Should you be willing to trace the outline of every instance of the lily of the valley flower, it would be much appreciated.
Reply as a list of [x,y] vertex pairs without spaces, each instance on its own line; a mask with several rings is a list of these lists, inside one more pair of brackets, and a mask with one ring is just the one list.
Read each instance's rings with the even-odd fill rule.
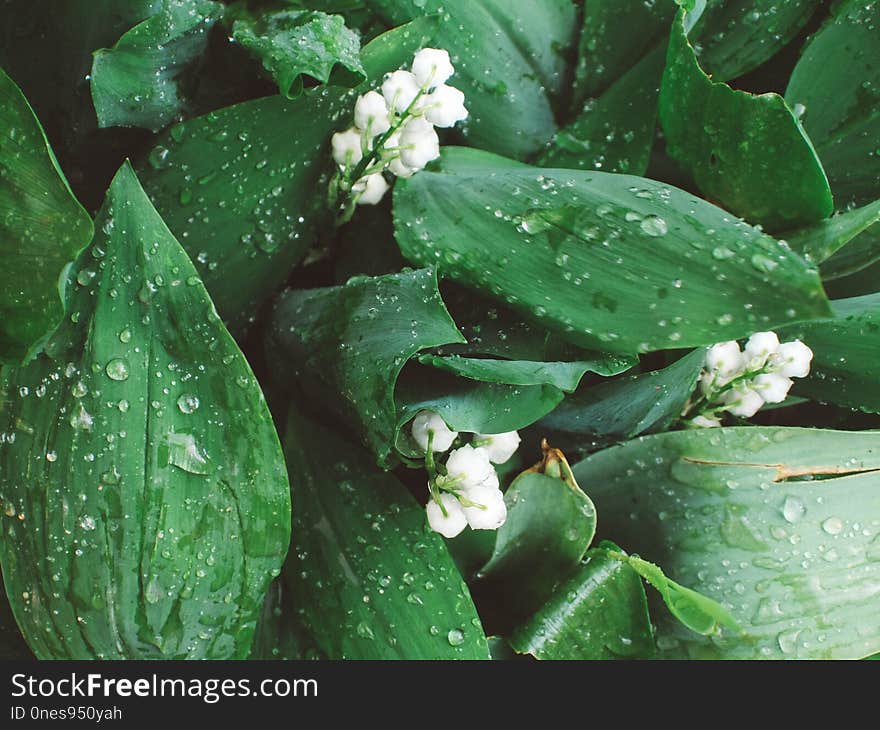
[[421,410],[414,419],[411,428],[412,437],[422,450],[428,451],[429,440],[433,452],[446,452],[450,447],[459,434],[450,429],[445,422],[438,414],[428,410]]

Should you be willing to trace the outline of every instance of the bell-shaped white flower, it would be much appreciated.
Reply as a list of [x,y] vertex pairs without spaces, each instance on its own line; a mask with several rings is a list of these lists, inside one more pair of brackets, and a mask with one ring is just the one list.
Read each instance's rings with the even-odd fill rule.
[[381,87],[383,96],[389,108],[401,114],[407,110],[421,91],[420,86],[411,72],[403,70],[398,70],[387,75]]
[[472,529],[493,530],[498,528],[506,521],[507,511],[503,493],[496,487],[472,487],[466,491],[464,497],[471,505],[463,507],[464,515],[468,524]]
[[433,125],[422,117],[416,117],[407,122],[401,133],[400,144],[400,160],[406,167],[418,170],[424,168],[426,164],[440,155],[439,144],[439,139]]
[[447,538],[453,538],[462,532],[468,523],[463,507],[453,495],[442,491],[439,495],[440,504],[431,498],[426,507],[426,511],[429,527]]
[[779,348],[770,358],[771,370],[787,377],[805,377],[809,374],[811,361],[813,357],[813,352],[809,347],[799,340],[781,343]]
[[715,416],[697,415],[688,421],[686,425],[693,428],[712,428],[721,426],[721,421]]
[[476,449],[468,444],[450,452],[446,465],[448,478],[453,481],[462,489],[469,489],[473,487],[492,485],[497,486],[497,476],[486,452],[481,449]]
[[467,118],[468,112],[464,104],[465,96],[459,89],[442,84],[426,97],[421,107],[427,120],[438,127],[451,127]]
[[764,405],[764,401],[760,394],[751,388],[745,387],[741,388],[735,388],[723,394],[721,399],[722,403],[726,404],[725,410],[733,415],[745,418],[751,418]]
[[352,127],[344,131],[336,133],[331,137],[332,154],[334,161],[341,166],[348,167],[355,165],[361,161],[363,155],[362,148],[362,131],[356,127]]
[[727,382],[743,372],[745,362],[741,351],[736,341],[728,341],[715,344],[706,353],[706,366],[717,378],[716,382],[723,381]]
[[383,134],[389,130],[391,126],[388,107],[383,96],[375,91],[368,91],[357,99],[354,110],[354,119],[356,127],[366,131],[367,135],[371,137]]
[[480,444],[478,448],[485,450],[490,461],[495,464],[502,464],[508,461],[517,450],[521,440],[517,431],[512,431],[499,434],[475,434],[474,441]]
[[411,432],[414,439],[423,451],[427,452],[430,433],[433,433],[432,446],[432,452],[445,452],[451,446],[458,434],[457,432],[450,429],[442,418],[435,412],[428,410],[423,410],[418,412],[412,423]]
[[376,205],[381,201],[390,187],[380,171],[362,178],[353,186],[353,190],[359,194],[356,202],[360,205]]
[[753,379],[750,385],[761,397],[767,403],[779,403],[785,400],[793,383],[791,379],[777,372],[760,374]]
[[426,89],[445,83],[454,73],[454,68],[450,60],[448,52],[442,49],[425,48],[416,53],[412,65],[412,72],[419,86]]
[[404,165],[399,156],[391,160],[388,166],[388,170],[397,177],[408,178],[413,176],[418,171],[405,165]]
[[780,343],[777,335],[773,331],[753,333],[745,345],[744,351],[747,362],[747,366],[749,370],[758,370],[764,366],[771,354],[776,352]]

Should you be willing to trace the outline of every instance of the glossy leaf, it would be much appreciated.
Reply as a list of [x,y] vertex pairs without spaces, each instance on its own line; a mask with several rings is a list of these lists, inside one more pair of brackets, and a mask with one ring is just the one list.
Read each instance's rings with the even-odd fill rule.
[[92,221],[73,195],[56,160],[40,125],[27,101],[12,80],[0,69],[0,159],[0,333],[0,361],[20,360],[30,348],[53,329],[63,317],[62,288],[65,271],[92,237]]
[[880,156],[877,152],[880,127],[880,43],[876,7],[863,0],[843,0],[832,7],[833,16],[811,39],[792,73],[785,95],[787,102],[804,106],[803,123],[813,142],[827,172],[839,208],[851,204],[865,204],[880,197]]
[[164,0],[157,12],[126,32],[112,48],[96,50],[91,71],[91,92],[100,127],[129,126],[142,127],[156,131],[175,119],[185,106],[185,96],[181,90],[182,74],[205,50],[208,32],[221,14],[224,6],[211,0]]
[[572,434],[606,437],[629,438],[644,433],[665,430],[679,418],[685,405],[695,389],[705,358],[705,352],[701,347],[663,369],[619,378],[608,382],[587,386],[566,399],[539,424],[542,428]]
[[809,319],[829,312],[816,272],[783,245],[702,200],[664,184],[638,177],[506,165],[487,152],[447,147],[438,167],[397,183],[394,198],[395,235],[405,258],[422,265],[438,265],[441,275],[488,294],[579,346],[623,353],[710,344],[796,319]]
[[309,395],[321,399],[323,407],[335,412],[349,424],[383,464],[390,464],[397,420],[394,389],[401,370],[408,360],[422,350],[462,339],[444,305],[437,288],[436,274],[431,268],[377,277],[356,277],[343,286],[309,290],[288,290],[280,297],[275,309],[270,336],[272,347],[285,365],[308,384]]
[[40,658],[247,658],[266,589],[283,562],[289,539],[289,489],[280,446],[266,403],[245,359],[221,323],[195,270],[148,200],[128,164],[116,175],[98,219],[96,239],[71,270],[67,299],[70,316],[29,364],[3,370],[5,400],[0,422],[0,499],[5,516],[0,557],[15,616],[32,650]]
[[505,495],[508,512],[507,520],[498,530],[493,552],[487,563],[478,571],[478,595],[491,594],[491,600],[505,616],[505,620],[522,619],[538,609],[550,596],[557,585],[576,569],[593,539],[596,527],[596,511],[589,497],[577,486],[543,473],[526,472],[515,479]]
[[789,244],[811,262],[824,265],[821,270],[824,278],[835,278],[861,269],[873,262],[872,258],[880,257],[880,253],[876,252],[872,232],[865,236],[860,236],[880,221],[880,199],[870,204],[841,213],[806,229],[801,229],[787,236]]
[[484,382],[526,386],[535,385],[551,385],[567,392],[575,390],[583,376],[589,371],[607,376],[617,374],[631,367],[634,363],[633,359],[609,356],[594,361],[552,362],[507,360],[488,358],[472,358],[457,356],[440,357],[433,355],[424,355],[419,357],[420,363],[473,380]]
[[588,484],[600,518],[600,530],[652,562],[662,565],[666,574],[721,604],[742,627],[744,634],[730,630],[708,640],[685,628],[670,616],[658,613],[658,644],[663,656],[734,658],[855,658],[875,653],[880,645],[880,618],[871,599],[880,584],[877,535],[880,528],[880,434],[869,432],[840,432],[798,428],[746,427],[674,432],[646,437],[596,453],[573,467],[579,483]]
[[833,209],[831,191],[818,157],[797,118],[781,97],[775,94],[752,95],[711,79],[701,67],[686,33],[695,16],[682,11],[674,22],[660,94],[659,117],[667,143],[667,151],[692,177],[705,196],[750,221],[777,230],[812,224],[830,215]]
[[307,635],[321,657],[333,659],[490,659],[488,647],[474,604],[440,536],[428,529],[424,510],[394,476],[376,469],[371,455],[320,426],[291,416],[284,442],[296,508],[294,515],[294,544],[283,577]]
[[232,33],[233,39],[261,61],[266,70],[278,84],[279,92],[290,100],[296,97],[303,91],[302,75],[307,75],[323,83],[328,83],[332,77],[344,86],[356,86],[367,79],[359,58],[360,42],[358,35],[347,27],[342,16],[313,11],[282,10],[263,14],[257,18],[247,17],[235,21]]
[[810,376],[796,381],[794,392],[822,402],[837,404],[872,413],[880,413],[880,382],[875,368],[880,360],[880,293],[832,301],[833,317],[787,328],[784,332],[785,338],[801,338],[814,352]]
[[471,145],[522,160],[537,152],[556,131],[554,106],[566,87],[565,51],[574,42],[575,12],[573,4],[567,0],[550,0],[524,5],[518,0],[368,0],[368,4],[393,26],[427,14],[439,13],[440,23],[432,44],[449,51],[457,72],[448,82],[464,92],[470,115],[462,130]]
[[571,577],[557,588],[550,600],[512,633],[508,640],[517,652],[548,660],[582,660],[651,657],[654,652],[653,633],[643,583],[638,574],[625,562],[607,556],[606,548],[619,549],[611,543],[604,542],[596,549],[588,551],[584,562]]
[[[325,196],[332,166],[329,145],[331,132],[349,125],[357,92],[323,87],[306,92],[292,102],[279,95],[237,104],[172,127],[153,148],[141,173],[147,193],[198,267],[221,315],[236,333],[252,320],[258,308],[282,283],[328,221]],[[430,18],[383,34],[364,48],[362,60],[371,84],[412,58],[412,53],[424,44],[435,24]]]

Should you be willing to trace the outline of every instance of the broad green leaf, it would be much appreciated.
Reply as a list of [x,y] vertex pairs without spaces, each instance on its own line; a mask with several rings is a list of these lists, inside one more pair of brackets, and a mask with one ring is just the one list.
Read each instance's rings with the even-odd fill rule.
[[841,405],[871,413],[880,413],[880,380],[877,373],[877,365],[880,360],[880,293],[832,301],[833,317],[786,328],[781,334],[787,339],[798,337],[814,351],[809,378],[796,380],[794,392],[819,401]]
[[394,390],[400,371],[409,359],[426,348],[462,340],[437,291],[436,273],[431,268],[377,277],[356,277],[343,286],[309,290],[287,290],[276,304],[269,336],[272,348],[283,364],[306,383],[308,395],[320,399],[322,407],[339,414],[376,455],[380,464],[388,465],[391,461],[398,418]]
[[744,75],[766,62],[793,39],[807,22],[820,4],[819,0],[709,0],[692,32],[699,45],[699,63],[715,81],[726,81]]
[[446,148],[439,166],[397,183],[394,198],[395,235],[405,258],[423,265],[437,265],[441,275],[482,291],[579,346],[622,353],[711,344],[787,322],[825,315],[829,308],[816,274],[790,249],[710,204],[663,183],[625,175],[501,165],[490,153],[462,148]]
[[827,217],[833,210],[831,190],[816,153],[797,118],[778,94],[755,95],[732,89],[722,82],[714,81],[704,71],[688,38],[687,26],[695,16],[681,11],[673,25],[666,66],[660,90],[659,117],[667,143],[667,151],[692,177],[705,196],[753,223],[778,230],[813,224]]
[[356,86],[367,79],[359,58],[360,42],[358,35],[347,27],[342,16],[310,11],[282,10],[264,14],[257,18],[245,17],[234,21],[232,38],[261,61],[265,69],[278,84],[279,92],[290,100],[300,95],[303,89],[302,75],[307,75],[324,83],[331,81],[331,76],[343,86]]
[[519,0],[368,0],[368,4],[393,26],[427,14],[439,13],[440,23],[432,45],[449,51],[456,73],[448,82],[464,92],[470,115],[462,130],[471,145],[522,160],[537,152],[556,131],[554,107],[566,88],[565,53],[575,40],[575,8],[569,0],[548,0],[524,4]]
[[587,386],[566,399],[552,412],[540,422],[540,426],[551,431],[592,436],[628,438],[644,433],[665,430],[679,418],[685,405],[695,389],[705,358],[705,352],[701,347],[663,369],[619,378],[608,382]]
[[394,476],[377,469],[370,454],[338,437],[335,433],[291,414],[285,439],[285,448],[295,504],[293,549],[282,576],[309,640],[321,656],[331,659],[489,659],[489,649],[474,605],[441,537],[428,529],[424,510]]
[[[866,271],[880,260],[880,220],[862,230],[859,234],[847,241],[845,246],[820,265],[820,272],[824,282],[839,282],[845,292],[847,283],[852,276]],[[871,208],[878,210],[873,204],[853,211],[854,215]],[[846,212],[837,217],[848,216]],[[849,293],[859,294],[857,290]],[[875,286],[871,291],[877,291]]]
[[657,613],[658,644],[664,656],[732,658],[857,658],[877,652],[880,647],[880,617],[872,598],[880,587],[880,476],[880,434],[872,432],[841,432],[802,428],[746,427],[675,432],[645,437],[596,453],[573,468],[579,482],[586,485],[600,515],[600,531],[660,566],[675,579],[721,604],[741,626],[745,633],[729,632],[708,639],[691,632],[668,615]]
[[880,35],[876,6],[864,0],[843,0],[832,8],[833,17],[811,38],[791,75],[784,97],[791,104],[804,105],[803,124],[814,143],[827,173],[839,208],[851,204],[865,204],[880,197],[880,155],[877,150],[880,133]]
[[583,26],[579,42],[577,63],[575,69],[575,97],[573,101],[576,109],[580,109],[589,98],[599,96],[646,55],[666,37],[677,6],[672,0],[659,0],[648,3],[641,0],[584,0]]
[[504,623],[523,619],[539,608],[551,595],[555,587],[575,570],[590,545],[596,529],[596,511],[588,496],[577,486],[543,473],[526,472],[516,478],[504,496],[508,511],[507,521],[498,529],[494,549],[488,561],[477,573],[478,584],[473,588],[479,597],[485,597],[493,612],[501,614]]
[[564,392],[551,385],[518,386],[474,381],[439,372],[433,368],[411,365],[402,373],[395,392],[395,401],[397,405],[397,422],[394,442],[399,453],[411,458],[425,457],[423,450],[417,447],[404,426],[422,409],[431,410],[439,414],[452,429],[463,432],[490,433],[502,433],[527,427],[537,421],[555,408],[564,397]]
[[525,386],[538,385],[551,385],[567,392],[573,392],[582,378],[588,371],[607,376],[617,374],[633,366],[634,360],[629,358],[608,356],[592,361],[556,362],[527,361],[461,357],[456,355],[441,357],[433,355],[421,355],[418,362],[462,377],[483,382]]
[[175,119],[184,108],[186,101],[182,88],[183,74],[204,52],[209,31],[222,12],[224,6],[211,0],[164,0],[159,11],[126,32],[112,48],[95,51],[91,74],[91,92],[100,127],[131,126],[159,130]]
[[660,80],[664,69],[665,47],[661,44],[656,46],[609,87],[601,96],[587,100],[579,114],[571,124],[560,130],[537,159],[537,163],[543,166],[579,169],[600,169],[604,171],[643,175],[647,169],[654,138]]
[[613,543],[604,542],[596,549],[588,551],[584,562],[569,579],[560,585],[546,603],[510,635],[508,641],[517,652],[548,660],[582,660],[651,657],[654,652],[654,638],[642,578],[625,562],[607,556],[606,548],[620,550]]
[[112,182],[92,246],[82,253],[70,274],[67,302],[70,315],[34,359],[24,366],[3,370],[4,404],[0,417],[0,502],[5,513],[0,558],[16,619],[37,658],[247,658],[266,589],[283,562],[289,539],[289,489],[281,448],[260,389],[244,357],[220,321],[195,270],[146,197],[127,163]]
[[0,344],[0,361],[20,360],[30,348],[56,326],[63,316],[62,287],[67,268],[91,239],[93,229],[91,220],[72,194],[33,110],[12,80],[0,68],[0,185]]
[[625,562],[652,586],[658,591],[663,601],[673,616],[689,629],[701,635],[716,635],[724,629],[739,632],[740,626],[727,610],[711,599],[668,578],[658,566],[635,556],[628,556],[610,548],[605,555]]
[[[324,87],[307,91],[292,102],[279,95],[237,104],[175,126],[159,139],[140,172],[144,186],[160,213],[196,263],[217,307],[233,331],[239,331],[254,318],[259,306],[280,286],[314,240],[320,227],[328,222],[326,194],[331,169],[330,136],[334,130],[349,126],[356,95],[366,87],[354,91]],[[363,49],[362,62],[373,85],[386,73],[403,64],[423,44],[434,27],[433,21],[425,20],[385,33]]]
[[880,256],[880,252],[876,252],[875,240],[872,234],[861,236],[880,221],[880,199],[870,204],[838,214],[813,226],[796,231],[786,237],[792,248],[802,254],[807,260],[817,264],[824,264],[821,269],[823,278],[838,278],[843,275],[856,271],[869,265]]

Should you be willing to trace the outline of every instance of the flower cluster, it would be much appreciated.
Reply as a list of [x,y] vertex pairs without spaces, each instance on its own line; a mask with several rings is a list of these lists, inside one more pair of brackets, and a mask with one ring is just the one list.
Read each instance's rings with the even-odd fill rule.
[[341,173],[334,181],[343,197],[343,209],[348,204],[378,204],[390,187],[384,171],[398,177],[410,177],[440,155],[439,140],[435,127],[450,127],[467,118],[468,112],[464,105],[464,94],[456,88],[445,83],[454,73],[448,52],[441,49],[425,48],[415,54],[411,71],[401,69],[386,75],[380,92],[370,90],[357,99],[354,110],[354,126],[332,136],[332,155]]
[[428,487],[430,498],[426,508],[428,523],[433,530],[448,538],[456,537],[467,525],[474,529],[497,529],[506,521],[507,511],[494,465],[506,463],[517,450],[521,439],[516,431],[499,434],[474,434],[471,444],[466,444],[450,452],[445,464],[436,464],[434,454],[446,452],[460,435],[451,430],[438,414],[423,409],[412,422],[411,432],[414,439],[425,452],[430,476]]
[[780,343],[775,332],[758,332],[750,337],[742,350],[736,341],[718,343],[708,349],[699,383],[701,396],[697,402],[686,409],[686,413],[699,412],[687,422],[694,427],[715,427],[721,425],[721,417],[725,412],[741,418],[749,418],[766,404],[780,403],[786,398],[793,383],[792,379],[808,375],[813,354],[810,348],[799,340]]

